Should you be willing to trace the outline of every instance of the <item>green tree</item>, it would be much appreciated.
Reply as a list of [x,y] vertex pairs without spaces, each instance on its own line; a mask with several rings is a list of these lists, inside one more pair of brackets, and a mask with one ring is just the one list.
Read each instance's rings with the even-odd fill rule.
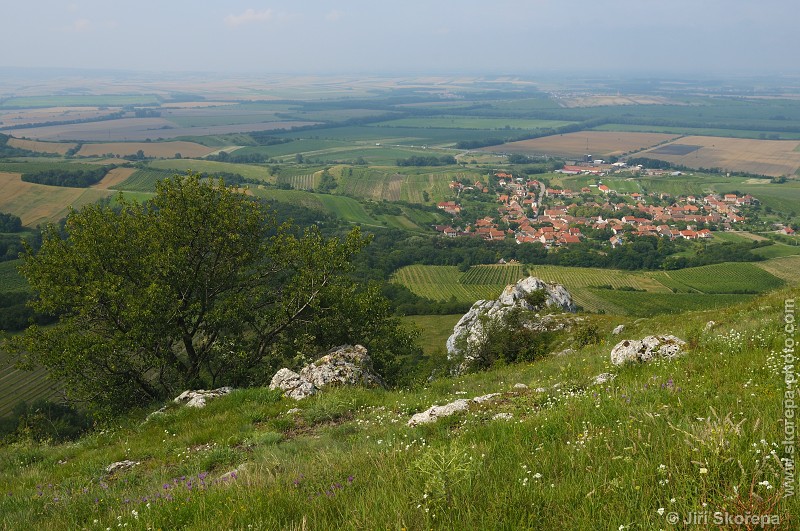
[[[38,312],[60,315],[59,323],[47,328],[32,326],[24,334],[11,339],[6,348],[16,353],[24,364],[39,364],[49,369],[52,376],[64,381],[72,397],[106,408],[120,409],[170,397],[183,389],[223,385],[263,384],[286,351],[286,337],[298,337],[301,331],[328,314],[338,304],[335,295],[353,283],[345,276],[351,257],[367,243],[356,227],[343,239],[325,239],[314,227],[297,236],[287,224],[279,225],[265,205],[217,182],[191,175],[161,180],[152,201],[142,204],[119,198],[117,208],[94,205],[68,215],[63,239],[54,225],[46,229],[38,254],[28,249],[22,271],[37,295],[32,304]],[[308,349],[327,347],[323,338],[312,337]]]

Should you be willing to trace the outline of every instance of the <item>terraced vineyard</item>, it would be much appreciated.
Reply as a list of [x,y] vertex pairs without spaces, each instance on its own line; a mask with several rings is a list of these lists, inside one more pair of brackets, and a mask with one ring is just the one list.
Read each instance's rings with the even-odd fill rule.
[[510,265],[482,265],[472,267],[460,277],[460,283],[468,285],[503,285],[514,284],[525,276],[525,269],[520,265],[508,264]]
[[289,184],[293,189],[300,190],[313,190],[319,183],[319,175],[315,173],[313,174],[297,175],[281,176],[277,177],[277,184]]
[[0,352],[0,416],[10,414],[15,405],[22,401],[30,402],[40,399],[46,399],[56,396],[61,388],[59,384],[49,379],[45,369],[37,369],[33,371],[25,371],[17,369],[7,353]]
[[[725,263],[666,272],[662,274],[669,279],[671,284],[669,287],[678,287],[676,283],[682,284],[684,288],[677,291],[694,291],[711,294],[734,293],[760,293],[781,287],[785,284],[783,280],[750,263]],[[663,284],[669,284],[666,280],[659,276]]]
[[505,283],[492,285],[482,284],[461,284],[462,273],[454,266],[434,266],[412,265],[397,270],[392,281],[402,284],[419,296],[434,300],[456,300],[462,302],[472,303],[481,299],[493,299],[498,297],[506,285]]

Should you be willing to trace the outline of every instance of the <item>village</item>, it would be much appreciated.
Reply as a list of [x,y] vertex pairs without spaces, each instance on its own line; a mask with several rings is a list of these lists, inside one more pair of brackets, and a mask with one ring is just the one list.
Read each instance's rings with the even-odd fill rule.
[[[547,248],[559,247],[599,238],[613,248],[633,238],[647,236],[691,240],[711,240],[715,231],[732,230],[736,225],[748,221],[741,208],[759,204],[758,199],[749,194],[743,195],[732,193],[722,195],[712,194],[702,197],[691,195],[675,197],[662,193],[619,192],[602,183],[602,176],[627,169],[624,163],[606,164],[602,161],[594,161],[581,165],[565,165],[558,173],[595,175],[596,183],[577,190],[550,187],[535,179],[524,179],[505,172],[493,172],[498,205],[496,216],[486,216],[464,226],[438,225],[434,228],[445,237],[470,236],[490,240],[513,238],[518,243],[540,243]],[[486,184],[478,181],[471,187],[454,180],[449,187],[456,192],[468,191],[486,194],[490,192]],[[439,202],[437,208],[458,219],[463,209],[457,200]],[[633,171],[649,174],[676,173],[635,167]]]

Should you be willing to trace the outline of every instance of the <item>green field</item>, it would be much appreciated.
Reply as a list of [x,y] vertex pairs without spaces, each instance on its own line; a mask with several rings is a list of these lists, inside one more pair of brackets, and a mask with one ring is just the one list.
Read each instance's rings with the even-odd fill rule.
[[753,250],[752,253],[767,259],[777,258],[787,256],[800,255],[800,245],[789,245],[777,242],[772,245],[758,248]]
[[178,160],[162,160],[152,161],[148,164],[151,168],[163,170],[170,170],[179,173],[184,173],[189,170],[197,172],[209,173],[224,172],[238,174],[246,178],[261,180],[267,182],[273,182],[274,180],[270,175],[269,171],[266,167],[244,164],[238,164],[192,159],[180,159]]
[[[748,263],[725,263],[665,272],[656,278],[667,284],[663,279],[665,277],[684,286],[678,291],[694,291],[706,294],[741,293],[759,293],[779,288],[784,285],[784,281],[772,275],[755,265]],[[671,287],[677,287],[674,283]]]
[[731,305],[751,299],[753,295],[724,294],[702,295],[687,293],[669,294],[645,292],[647,293],[589,289],[599,298],[605,302],[607,307],[618,308],[618,313],[638,317],[647,317],[662,314],[678,314],[689,311],[727,308]]
[[209,127],[225,125],[236,125],[284,121],[276,117],[274,113],[266,113],[236,114],[217,111],[212,113],[208,111],[204,114],[197,112],[190,114],[183,113],[179,114],[174,113],[162,114],[163,117],[181,127]]
[[460,283],[470,285],[504,285],[514,284],[526,276],[524,267],[520,265],[483,265],[472,267],[461,276]]
[[40,399],[47,399],[57,396],[61,388],[59,384],[50,380],[45,369],[37,369],[33,371],[24,371],[16,368],[9,355],[0,350],[0,417],[9,414],[15,405],[22,401],[30,402]]
[[266,146],[251,146],[245,147],[235,150],[232,154],[236,156],[241,155],[243,156],[255,154],[264,155],[270,157],[278,157],[294,155],[299,153],[305,156],[313,156],[317,153],[322,153],[331,150],[352,148],[353,144],[350,142],[336,140],[314,139],[298,139],[290,142]]
[[124,181],[118,185],[112,188],[116,190],[121,190],[135,192],[154,192],[156,183],[159,181],[172,176],[174,173],[169,171],[152,169],[139,169]]
[[800,256],[786,256],[772,259],[755,264],[760,268],[783,280],[788,284],[794,286],[800,284]]
[[489,285],[473,284],[466,284],[460,283],[463,275],[456,266],[433,266],[411,265],[402,268],[395,272],[392,281],[402,284],[419,296],[438,301],[455,299],[460,302],[472,303],[481,299],[496,299],[505,287],[506,283]]
[[22,263],[21,259],[12,260],[0,262],[0,288],[3,291],[24,291],[29,289],[27,281],[20,275],[17,269]]
[[575,122],[552,120],[498,118],[491,118],[460,116],[433,116],[431,117],[405,118],[377,123],[373,126],[382,127],[421,128],[428,127],[446,129],[506,130],[530,130],[554,128],[570,124]]
[[454,326],[462,316],[460,313],[456,315],[418,315],[402,317],[402,322],[418,327],[420,331],[418,342],[425,354],[431,354],[444,349],[447,338],[452,334]]
[[159,103],[160,99],[154,95],[140,94],[142,95],[77,95],[16,97],[7,99],[0,105],[0,109],[5,108],[25,108],[58,107],[112,106],[143,105]]
[[697,127],[679,127],[646,125],[607,124],[593,128],[593,130],[604,131],[629,132],[643,132],[664,133],[684,135],[709,136],[754,139],[762,139],[768,135],[778,135],[778,139],[792,140],[796,139],[800,139],[800,133],[785,132],[765,130],[763,131],[728,129],[720,129]]

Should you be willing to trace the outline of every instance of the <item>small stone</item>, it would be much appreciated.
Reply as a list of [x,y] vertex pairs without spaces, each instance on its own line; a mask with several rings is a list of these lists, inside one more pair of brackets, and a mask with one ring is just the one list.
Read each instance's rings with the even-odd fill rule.
[[704,328],[704,331],[708,331],[712,329],[716,324],[716,322],[712,320],[711,320],[707,322]]
[[514,389],[522,390],[529,389],[529,388],[526,384],[522,383],[518,383],[513,386]]
[[298,408],[291,408],[285,413],[288,415],[294,415],[302,412],[302,409]]
[[625,329],[625,325],[623,324],[621,324],[617,326],[612,330],[612,335],[618,335],[624,331]]
[[593,382],[596,385],[601,385],[611,381],[616,378],[616,375],[611,373],[602,373],[594,377]]
[[473,398],[472,402],[480,404],[488,401],[498,396],[500,396],[500,393],[492,393],[490,394],[489,394]]
[[628,362],[646,362],[654,358],[659,357],[671,358],[680,354],[686,343],[683,340],[672,335],[664,336],[648,336],[640,340],[627,340],[619,342],[612,350],[610,356],[612,365],[621,365]]
[[116,472],[126,470],[134,467],[141,463],[137,461],[126,460],[122,460],[124,461],[115,462],[107,466],[105,470],[108,474],[112,474]]
[[184,403],[188,407],[201,408],[205,407],[207,400],[226,395],[230,393],[233,389],[230,387],[223,387],[212,390],[186,390],[173,400],[176,403]]
[[492,417],[492,420],[512,420],[514,416],[510,413],[504,412],[500,412],[502,413],[498,413]]

